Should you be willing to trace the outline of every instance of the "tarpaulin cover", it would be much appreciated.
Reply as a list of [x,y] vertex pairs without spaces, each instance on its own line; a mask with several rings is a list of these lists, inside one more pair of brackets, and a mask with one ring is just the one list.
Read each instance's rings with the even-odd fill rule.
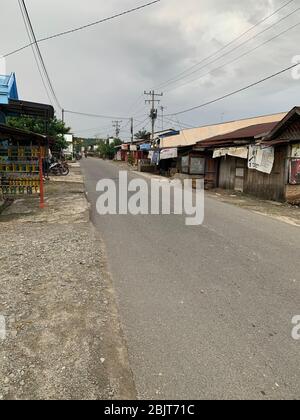
[[140,145],[140,150],[143,151],[149,151],[151,148],[151,144],[147,143]]
[[178,149],[176,148],[171,148],[169,149],[162,149],[160,152],[160,160],[163,160],[177,158],[178,156]]
[[248,159],[248,148],[246,147],[230,147],[228,148],[223,148],[217,149],[214,151],[213,158],[217,158],[228,155],[231,156],[240,158],[244,159]]

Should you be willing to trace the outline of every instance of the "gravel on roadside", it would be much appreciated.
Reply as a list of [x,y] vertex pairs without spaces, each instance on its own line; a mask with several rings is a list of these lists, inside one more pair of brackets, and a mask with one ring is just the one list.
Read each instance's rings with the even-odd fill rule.
[[[50,224],[45,219],[44,215],[40,222],[38,217],[30,218],[31,215],[0,217],[0,237],[1,241],[0,258],[0,315],[6,324],[6,338],[0,337],[0,399],[5,400],[26,399],[68,399],[72,400],[101,399],[134,399],[136,394],[131,371],[128,364],[126,344],[122,333],[111,279],[106,267],[105,249],[101,239],[90,222],[84,219],[68,222],[66,218],[56,222],[51,211]],[[68,197],[66,186],[60,202],[61,206]]]

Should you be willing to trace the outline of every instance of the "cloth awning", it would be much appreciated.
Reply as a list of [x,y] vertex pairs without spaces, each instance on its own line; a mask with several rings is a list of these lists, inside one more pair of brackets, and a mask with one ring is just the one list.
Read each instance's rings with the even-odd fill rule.
[[248,159],[248,147],[229,147],[227,148],[223,148],[215,149],[213,154],[213,158],[218,158],[226,155],[240,158],[244,159]]

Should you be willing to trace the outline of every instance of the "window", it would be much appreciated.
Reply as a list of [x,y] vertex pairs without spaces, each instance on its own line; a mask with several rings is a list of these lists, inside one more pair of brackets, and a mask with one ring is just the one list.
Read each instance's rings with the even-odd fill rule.
[[183,157],[182,157],[181,161],[181,165],[182,173],[186,173],[187,175],[189,172],[189,156],[185,156]]
[[192,157],[191,160],[190,170],[190,174],[195,175],[204,175],[205,173],[205,158],[199,157]]

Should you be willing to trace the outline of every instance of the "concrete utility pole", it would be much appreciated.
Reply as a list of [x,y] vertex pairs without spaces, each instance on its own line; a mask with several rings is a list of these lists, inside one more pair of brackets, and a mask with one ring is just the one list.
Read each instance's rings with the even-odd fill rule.
[[113,121],[112,123],[114,128],[115,128],[116,138],[119,139],[120,131],[120,126],[122,122],[121,120],[117,121]]
[[64,122],[65,118],[64,119],[65,114],[65,110],[63,108],[62,110],[62,122]]
[[165,107],[164,106],[160,106],[162,107],[160,108],[162,113],[162,131],[164,131],[164,113]]
[[150,117],[152,121],[152,141],[154,141],[155,137],[155,122],[157,118],[158,114],[158,112],[155,106],[155,102],[160,103],[160,100],[154,99],[157,97],[162,97],[163,95],[163,93],[158,94],[153,90],[154,91],[146,92],[145,90],[144,94],[148,96],[151,96],[151,99],[145,101],[146,105],[147,103],[151,105]]
[[131,142],[133,145],[134,139],[134,118],[131,118]]

